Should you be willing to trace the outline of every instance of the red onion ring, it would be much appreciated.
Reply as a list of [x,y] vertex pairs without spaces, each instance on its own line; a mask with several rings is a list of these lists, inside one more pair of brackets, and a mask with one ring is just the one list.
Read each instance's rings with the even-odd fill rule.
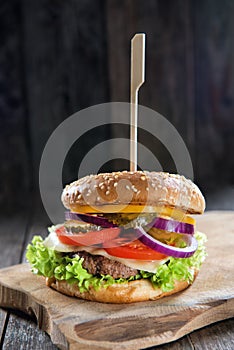
[[151,236],[147,233],[145,231],[142,227],[138,227],[137,230],[139,234],[138,238],[141,242],[149,247],[154,250],[166,255],[178,258],[187,258],[193,255],[197,249],[198,244],[194,236],[190,235],[184,235],[183,238],[188,247],[183,248],[173,247],[175,246],[170,246],[159,241]]
[[194,225],[177,221],[173,220],[170,220],[158,217],[159,218],[155,218],[149,225],[149,227],[153,227],[170,232],[193,235],[194,233]]
[[68,220],[80,220],[86,223],[92,224],[106,228],[118,227],[118,225],[116,225],[110,222],[106,219],[99,216],[92,216],[94,215],[75,213],[66,211],[65,214],[65,219]]

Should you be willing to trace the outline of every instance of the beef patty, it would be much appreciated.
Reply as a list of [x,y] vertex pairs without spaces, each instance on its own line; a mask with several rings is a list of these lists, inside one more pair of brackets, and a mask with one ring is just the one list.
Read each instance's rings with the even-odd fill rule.
[[93,255],[89,253],[84,251],[82,251],[78,252],[70,253],[69,256],[72,257],[79,256],[79,257],[84,259],[82,263],[83,268],[87,270],[90,274],[95,275],[109,275],[113,277],[114,279],[123,278],[128,278],[132,276],[134,276],[138,274],[138,270],[136,269],[131,268],[117,261],[111,260],[103,256],[99,255]]

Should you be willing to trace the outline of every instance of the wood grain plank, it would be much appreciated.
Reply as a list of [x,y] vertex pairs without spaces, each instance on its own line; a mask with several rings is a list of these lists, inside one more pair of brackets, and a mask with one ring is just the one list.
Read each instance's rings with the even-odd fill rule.
[[8,349],[27,350],[33,350],[31,349],[40,350],[56,350],[57,348],[51,341],[49,336],[44,332],[38,331],[40,332],[35,332],[35,325],[30,319],[26,319],[24,314],[24,319],[21,314],[20,316],[11,314],[9,320],[8,326],[6,332],[2,349],[4,350]]
[[177,341],[162,345],[154,346],[146,349],[151,350],[194,350],[194,348],[190,341],[188,340],[188,336],[186,336],[178,340]]
[[[31,182],[31,173],[29,170],[29,162],[28,135],[25,127],[27,123],[26,103],[24,93],[24,77],[22,73],[22,61],[21,48],[22,41],[20,19],[20,10],[19,1],[15,0],[11,1],[0,1],[0,29],[1,33],[0,38],[0,106],[1,113],[0,118],[0,157],[1,161],[0,170],[0,177],[2,180],[0,184],[0,201],[1,213],[13,214],[20,208],[27,206],[27,201],[22,201],[22,198],[26,198]],[[12,198],[14,198],[14,205],[12,205]]]
[[[22,8],[24,23],[24,51],[26,76],[29,114],[30,114],[30,132],[32,145],[34,172],[35,176],[34,181],[35,187],[38,191],[38,173],[40,158],[46,142],[53,131],[65,118],[83,108],[108,101],[108,94],[107,67],[104,11],[102,1],[83,0],[53,1],[43,0],[39,2],[33,2],[29,0],[22,0]],[[77,176],[77,168],[67,167],[64,172],[71,179]],[[87,139],[83,139],[81,147],[86,149]],[[100,129],[100,135],[105,133]],[[77,161],[71,162],[78,165]]]
[[7,311],[5,311],[1,309],[0,310],[0,349],[3,342],[3,340],[5,328],[7,321]]
[[[221,180],[228,182],[233,182],[234,159],[232,155],[232,151],[234,147],[233,133],[234,127],[233,115],[234,111],[234,47],[233,43],[234,33],[233,19],[234,11],[234,3],[228,0],[220,1],[207,0],[209,1],[194,1],[194,21],[195,33],[194,37],[196,69],[195,80],[196,118],[196,139],[200,141],[196,143],[197,165],[196,163],[197,176],[207,187],[211,184]],[[218,167],[223,169],[217,180],[214,169]]]
[[[148,350],[209,350],[211,349],[216,350],[232,350],[234,347],[234,334],[233,330],[234,324],[234,319],[230,319],[228,320],[222,321],[208,327],[204,327],[203,329],[195,331],[191,333],[185,338],[185,337],[175,342],[171,342],[171,343],[149,348]],[[185,341],[188,336],[189,342]]]
[[130,92],[130,41],[134,34],[135,34],[131,27],[131,25],[133,18],[131,15],[131,10],[132,2],[128,1],[108,0],[106,3],[107,23],[108,47],[109,66],[110,94],[111,101],[116,101],[129,102]]
[[30,117],[29,126],[29,130],[32,142],[31,146],[32,150],[34,174],[34,184],[38,184],[38,171],[39,163],[44,146],[49,136],[54,129],[66,116],[66,105],[63,76],[64,72],[61,54],[62,48],[60,44],[60,13],[62,2],[58,1],[51,4],[45,0],[39,2],[35,2],[24,0],[21,7],[23,19],[23,26],[24,44],[23,49],[26,79],[26,88],[28,103],[28,110]]
[[[29,317],[25,318],[26,314],[24,313],[20,313],[16,316],[13,312],[10,316],[7,326],[3,344],[3,349],[9,349],[10,347],[24,350],[25,349],[36,349],[40,350],[44,349],[53,350],[58,349],[52,342],[50,338],[47,333],[40,329],[38,327],[33,316],[29,320]],[[27,244],[31,241],[33,236],[38,234],[44,237],[47,235],[47,229],[46,229],[50,222],[44,210],[43,211],[42,203],[37,201],[34,197],[32,200],[33,205],[33,209],[30,214],[24,239],[22,246],[21,262],[26,262],[25,256]]]
[[[16,315],[13,313],[10,314],[9,321],[7,318],[7,312],[0,310],[0,330],[2,345],[4,349],[39,349],[58,349],[51,341],[50,337],[43,331],[38,328],[37,324],[30,319],[25,319],[25,314]],[[42,216],[43,211],[36,206],[31,218],[29,220],[27,230],[26,229],[26,222],[21,218],[14,218],[9,224],[9,220],[1,221],[0,230],[2,237],[4,233],[9,237],[9,241],[5,242],[5,246],[3,252],[0,256],[0,263],[2,260],[2,267],[15,264],[17,260],[25,261],[25,249],[28,243],[31,239],[33,235],[38,234],[45,236],[47,233],[45,229],[45,222],[49,222],[47,216]],[[5,335],[1,332],[5,327],[6,329]],[[35,222],[40,218],[38,223]]]
[[[27,225],[28,216],[26,212],[22,212],[21,215],[16,216],[9,219],[9,217],[5,217],[0,219],[0,239],[1,243],[0,266],[1,268],[16,264],[20,262]],[[6,311],[0,309],[0,341],[2,345],[4,341],[5,330],[8,326],[8,317]]]
[[234,210],[234,186],[222,186],[221,188],[216,191],[213,191],[207,195],[206,202],[207,200],[207,209],[210,210]]
[[19,263],[21,258],[22,248],[25,237],[26,230],[28,217],[27,212],[22,212],[22,214],[11,218],[7,217],[1,217],[0,222],[0,235],[1,243],[0,266],[1,268],[5,267]]
[[224,322],[220,322],[216,324],[204,328],[196,332],[190,334],[190,338],[195,350],[211,350],[209,349],[218,350],[223,350],[221,349],[230,350],[234,350],[234,319],[231,319]]
[[29,219],[26,234],[25,232],[25,237],[22,248],[22,252],[21,261],[19,261],[23,263],[27,261],[25,257],[27,245],[30,243],[34,235],[40,235],[44,238],[48,235],[48,231],[47,229],[50,225],[51,227],[51,222],[49,218],[46,213],[41,200],[39,202],[37,198],[34,198],[33,203],[33,209],[31,213]]

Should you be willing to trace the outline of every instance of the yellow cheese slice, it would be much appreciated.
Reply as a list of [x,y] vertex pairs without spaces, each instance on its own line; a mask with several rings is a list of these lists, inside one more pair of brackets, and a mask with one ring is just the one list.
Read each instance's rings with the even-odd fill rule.
[[75,206],[71,208],[73,212],[82,213],[97,214],[104,213],[102,214],[109,213],[157,213],[157,215],[161,217],[170,219],[172,218],[179,221],[195,225],[195,219],[189,216],[184,212],[180,210],[173,208],[164,206],[158,207],[152,206],[128,205],[124,207],[123,205],[110,205],[90,206],[86,205],[82,206],[75,205]]

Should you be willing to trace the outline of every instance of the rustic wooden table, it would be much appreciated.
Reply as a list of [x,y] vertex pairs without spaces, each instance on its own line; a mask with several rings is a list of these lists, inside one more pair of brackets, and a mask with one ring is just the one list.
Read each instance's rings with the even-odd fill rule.
[[[25,249],[28,243],[34,234],[39,233],[46,236],[47,218],[40,217],[35,214],[27,214],[23,213],[14,218],[2,218],[0,228],[1,249],[0,258],[0,268],[10,266],[21,262],[25,262]],[[0,349],[15,349],[20,350],[31,349],[35,350],[46,349],[58,349],[52,343],[48,335],[37,327],[34,321],[22,314],[13,310],[8,310],[0,309]],[[200,330],[194,332],[172,343],[155,347],[150,349],[176,350],[183,349],[190,350],[194,349],[230,350],[234,350],[234,319],[230,319],[206,327]]]

